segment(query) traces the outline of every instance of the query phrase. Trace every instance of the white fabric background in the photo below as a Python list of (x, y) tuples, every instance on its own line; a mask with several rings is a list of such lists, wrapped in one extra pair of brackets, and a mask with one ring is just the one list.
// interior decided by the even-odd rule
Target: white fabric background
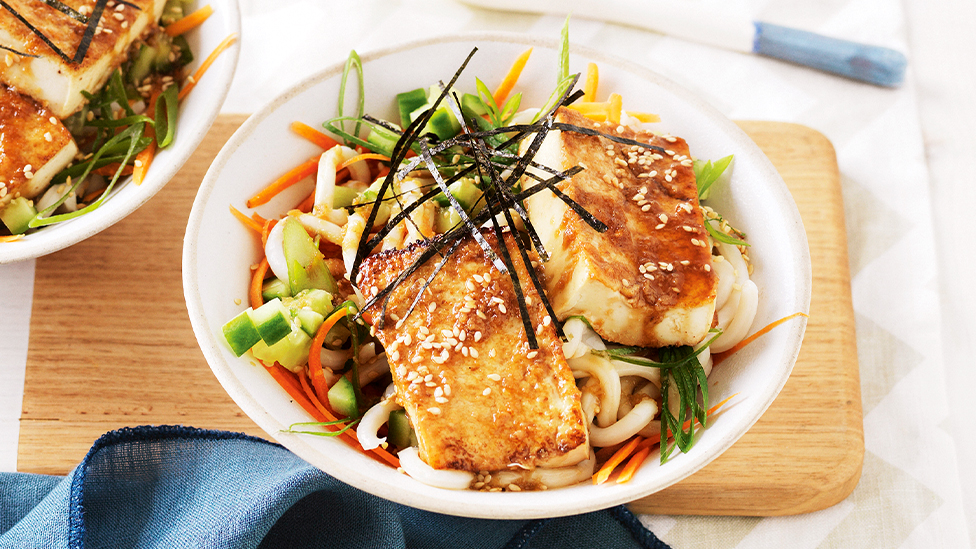
[[(725, 0), (761, 20), (900, 49), (910, 56), (906, 85), (894, 90), (873, 87), (767, 59), (722, 51), (635, 29), (576, 19), (571, 26), (571, 41), (633, 60), (669, 77), (708, 100), (733, 119), (758, 119), (801, 123), (823, 132), (835, 145), (842, 174), (862, 385), (866, 452), (862, 479), (850, 498), (831, 508), (803, 516), (775, 518), (646, 516), (645, 523), (674, 548), (885, 547), (976, 547), (976, 438), (970, 425), (976, 408), (970, 395), (976, 387), (973, 364), (976, 324), (969, 313), (976, 304), (976, 292), (971, 284), (974, 262), (964, 245), (970, 223), (968, 207), (976, 197), (976, 174), (969, 164), (976, 154), (976, 105), (970, 95), (976, 87), (976, 4), (970, 0), (815, 0)], [(487, 12), (445, 0), (377, 0), (341, 3), (316, 0), (241, 0), (244, 38), (238, 73), (223, 111), (249, 113), (303, 77), (344, 59), (351, 47), (363, 52), (432, 35), (465, 31), (502, 30), (557, 36), (563, 18)], [(0, 267), (0, 298), (0, 468), (14, 471), (33, 280), (33, 262)], [(683, 0), (708, 4), (716, 0)]]

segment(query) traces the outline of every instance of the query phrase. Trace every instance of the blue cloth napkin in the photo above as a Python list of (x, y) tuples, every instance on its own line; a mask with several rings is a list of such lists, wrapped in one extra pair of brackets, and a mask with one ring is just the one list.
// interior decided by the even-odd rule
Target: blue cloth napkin
[(281, 548), (515, 548), (578, 547), (667, 549), (666, 545), (650, 532), (623, 506), (582, 515), (545, 520), (499, 521), (454, 517), (410, 508), (370, 495), (342, 483), (306, 463), (281, 446), (243, 434), (172, 426), (126, 428), (110, 432), (98, 439), (80, 465), (66, 477), (0, 472), (0, 547), (5, 548)]

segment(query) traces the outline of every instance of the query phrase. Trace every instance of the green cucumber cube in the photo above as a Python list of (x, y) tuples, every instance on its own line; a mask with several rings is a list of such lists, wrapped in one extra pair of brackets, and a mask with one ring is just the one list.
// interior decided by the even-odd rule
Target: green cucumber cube
[(283, 298), (291, 296), (290, 286), (283, 281), (277, 278), (273, 278), (266, 282), (265, 282), (262, 288), (262, 297), (266, 300), (270, 300), (276, 298)]
[(223, 334), (235, 355), (239, 357), (261, 340), (261, 337), (258, 332), (248, 313), (253, 309), (248, 308), (247, 310), (242, 312), (226, 323), (222, 328)]
[(288, 269), (288, 275), (293, 296), (304, 289), (322, 289), (334, 294), (337, 289), (336, 283), (330, 272), (322, 254), (315, 243), (305, 230), (299, 221), (289, 216), (280, 221), (285, 224), (282, 231), (283, 239), (283, 251)]
[(410, 445), (410, 435), (413, 430), (403, 409), (392, 411), (388, 421), (388, 441), (391, 446), (398, 448), (404, 448)]
[(314, 338), (320, 326), (324, 323), (325, 317), (321, 314), (311, 309), (303, 308), (298, 311), (296, 317), (305, 333), (311, 337)]
[(273, 345), (288, 335), (292, 330), (290, 312), (285, 308), (280, 299), (276, 298), (249, 312), (249, 316), (261, 338), (266, 344)]
[(396, 96), (402, 126), (407, 127), (413, 120), (411, 116), (413, 112), (427, 104), (427, 93), (425, 88), (419, 88), (407, 92), (401, 93)]
[(37, 211), (31, 201), (23, 197), (19, 197), (12, 200), (4, 207), (0, 211), (0, 218), (7, 227), (11, 234), (23, 234), (28, 230), (30, 221), (37, 215)]
[(292, 371), (299, 371), (307, 362), (312, 340), (302, 329), (295, 329), (273, 345), (268, 345), (262, 340), (252, 347), (251, 352), (254, 357), (266, 364), (272, 364), (276, 362), (283, 367)]
[(338, 381), (328, 392), (328, 399), (331, 407), (338, 415), (351, 418), (358, 417), (359, 413), (354, 388), (351, 382), (346, 376), (341, 376)]

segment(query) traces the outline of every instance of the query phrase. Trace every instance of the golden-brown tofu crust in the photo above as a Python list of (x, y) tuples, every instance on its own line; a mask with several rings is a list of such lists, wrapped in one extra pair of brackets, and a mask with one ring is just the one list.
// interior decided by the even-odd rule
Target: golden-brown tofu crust
[[(421, 456), (432, 468), (490, 472), (512, 467), (531, 468), (576, 452), (586, 459), (587, 432), (578, 389), (562, 351), (562, 344), (520, 260), (515, 259), (540, 349), (530, 350), (510, 277), (496, 270), (475, 241), (470, 237), (463, 242), (431, 284), (410, 316), (403, 316), (438, 261), (429, 261), (393, 291), (383, 328), (376, 333), (386, 349), (397, 391), (417, 433)], [(422, 253), (426, 244), (418, 243), (403, 250), (388, 250), (365, 259), (358, 284), (365, 296), (388, 285)], [(514, 258), (519, 257), (512, 236), (505, 238)], [(379, 304), (369, 310), (376, 326), (380, 312)], [(495, 246), (495, 236), (486, 233), (487, 240)]]
[(64, 125), (49, 111), (39, 106), (35, 102), (4, 85), (0, 85), (0, 208), (19, 195), (31, 199), (44, 188), (33, 185), (34, 173), (38, 171), (74, 140)]
[[(9, 10), (0, 8), (0, 29), (4, 38), (1, 45), (22, 53), (38, 56), (38, 60), (49, 61), (64, 78), (78, 77), (89, 83), (83, 88), (90, 93), (102, 87), (114, 69), (122, 63), (132, 42), (146, 28), (152, 28), (160, 4), (151, 0), (128, 0), (127, 4), (109, 2), (103, 12), (84, 58), (78, 63), (65, 61), (42, 39)], [(43, 34), (68, 57), (73, 59), (82, 41), (87, 25), (38, 0), (5, 0), (9, 5)], [(0, 49), (0, 82), (17, 87), (23, 93), (30, 95), (40, 102), (45, 103), (44, 84), (34, 82), (38, 77), (34, 72), (35, 59)], [(85, 15), (92, 15), (96, 0), (61, 0), (64, 4)], [(58, 97), (58, 104), (47, 105), (62, 119), (75, 112), (62, 112), (66, 105), (81, 107), (81, 98), (64, 99)], [(93, 78), (86, 77), (91, 70)]]
[[(580, 164), (585, 169), (557, 187), (609, 227), (605, 233), (597, 233), (572, 211), (567, 211), (561, 221), (562, 247), (568, 251), (569, 263), (558, 273), (547, 272), (547, 292), (553, 298), (570, 283), (576, 261), (589, 261), (589, 276), (622, 297), (632, 312), (630, 326), (625, 331), (605, 329), (599, 315), (587, 315), (596, 331), (610, 340), (630, 345), (653, 346), (697, 343), (705, 334), (699, 334), (686, 341), (661, 341), (653, 329), (672, 309), (695, 309), (714, 302), (717, 280), (710, 267), (711, 252), (698, 201), (697, 188), (688, 146), (684, 139), (608, 124), (597, 125), (574, 110), (559, 108), (556, 120), (664, 148), (664, 153), (614, 142), (602, 136), (590, 136), (568, 131), (559, 132), (565, 168)], [(588, 314), (584, 310), (568, 314)]]

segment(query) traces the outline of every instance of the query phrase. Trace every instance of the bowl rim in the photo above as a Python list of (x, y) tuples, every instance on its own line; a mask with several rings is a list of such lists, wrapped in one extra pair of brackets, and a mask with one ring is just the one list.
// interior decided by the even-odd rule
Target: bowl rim
[(95, 211), (27, 235), (23, 239), (0, 246), (0, 265), (34, 259), (59, 251), (96, 235), (122, 220), (145, 204), (169, 182), (189, 159), (202, 141), (220, 112), (220, 108), (227, 97), (240, 55), (241, 15), (238, 0), (224, 0), (212, 15), (230, 32), (238, 35), (238, 40), (222, 54), (208, 71), (210, 77), (223, 83), (217, 91), (211, 108), (207, 108), (195, 133), (185, 136), (185, 140), (179, 144), (186, 154), (147, 172), (147, 177), (139, 186), (141, 193), (121, 197), (114, 195), (130, 185), (131, 181), (123, 179), (124, 185), (118, 185), (107, 201)]
[[(781, 369), (779, 378), (766, 386), (761, 403), (743, 424), (741, 431), (725, 438), (711, 454), (691, 455), (679, 474), (671, 476), (664, 482), (615, 485), (615, 490), (605, 490), (582, 502), (572, 504), (540, 505), (535, 499), (519, 506), (509, 496), (528, 496), (534, 492), (522, 492), (518, 494), (471, 492), (478, 495), (477, 502), (459, 503), (456, 497), (438, 500), (383, 484), (353, 467), (343, 466), (340, 480), (374, 495), (409, 506), (450, 515), (497, 519), (545, 518), (577, 514), (602, 509), (644, 497), (682, 480), (698, 471), (723, 453), (754, 425), (780, 392), (788, 379), (797, 358), (806, 325), (806, 317), (788, 326), (782, 359), (788, 366)], [(256, 399), (231, 370), (232, 364), (225, 364), (219, 342), (207, 327), (202, 298), (197, 285), (196, 238), (206, 205), (224, 168), (240, 145), (278, 108), (323, 80), (342, 74), (344, 62), (340, 62), (308, 76), (273, 99), (249, 117), (232, 135), (216, 157), (201, 184), (188, 220), (183, 252), (183, 280), (186, 303), (194, 333), (211, 369), (230, 396), (255, 423), (297, 455), (324, 471), (322, 453), (293, 435), (273, 434), (283, 427)], [(750, 153), (765, 178), (773, 183), (773, 198), (796, 223), (798, 228), (790, 237), (794, 239), (797, 262), (792, 266), (797, 288), (793, 303), (800, 312), (809, 313), (812, 279), (808, 242), (799, 213), (786, 185), (766, 156), (738, 126), (695, 94), (653, 71), (636, 63), (589, 48), (570, 44), (571, 54), (625, 71), (675, 94), (681, 94), (721, 130), (751, 144)], [(558, 40), (509, 32), (475, 32), (453, 34), (406, 42), (370, 51), (360, 55), (364, 65), (376, 59), (428, 46), (459, 42), (472, 43), (499, 43), (534, 46), (558, 50)], [(536, 494), (558, 493), (561, 489)], [(750, 395), (751, 406), (755, 399)]]

